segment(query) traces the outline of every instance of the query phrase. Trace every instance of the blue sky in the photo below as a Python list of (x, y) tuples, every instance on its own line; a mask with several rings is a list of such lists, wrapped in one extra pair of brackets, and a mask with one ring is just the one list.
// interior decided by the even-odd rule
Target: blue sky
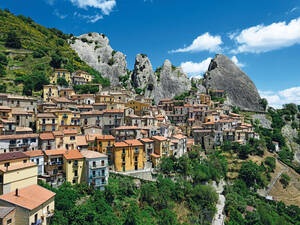
[(300, 0), (231, 0), (227, 1), (221, 0), (204, 1), (200, 0), (29, 0), (23, 1), (17, 0), (0, 1), (0, 8), (9, 8), (12, 13), (29, 16), (37, 22), (47, 27), (55, 27), (66, 33), (72, 33), (78, 35), (89, 32), (105, 33), (109, 37), (112, 48), (126, 54), (129, 69), (133, 68), (135, 57), (137, 53), (146, 53), (150, 59), (154, 69), (162, 64), (165, 59), (169, 59), (174, 65), (183, 67), (190, 76), (199, 76), (206, 70), (210, 60), (217, 53), (225, 54), (231, 58), (246, 72), (256, 85), (262, 96), (267, 98), (272, 106), (278, 107), (282, 104), (289, 102), (300, 103)]

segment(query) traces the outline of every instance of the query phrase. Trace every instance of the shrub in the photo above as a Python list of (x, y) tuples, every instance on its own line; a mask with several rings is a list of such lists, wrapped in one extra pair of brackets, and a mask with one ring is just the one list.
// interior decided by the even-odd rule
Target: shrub
[(115, 62), (113, 58), (111, 57), (108, 61), (108, 65), (112, 66), (114, 63)]
[(57, 84), (61, 86), (68, 86), (69, 85), (65, 78), (61, 77), (60, 76), (57, 80)]
[(6, 41), (5, 46), (11, 48), (20, 49), (21, 47), (21, 43), (20, 39), (16, 33), (15, 31), (11, 31), (9, 32), (8, 32)]
[(276, 161), (274, 157), (267, 157), (265, 160), (265, 164), (269, 166), (271, 170), (271, 171), (275, 171), (274, 170), (276, 167)]
[(56, 45), (59, 46), (63, 46), (64, 44), (64, 40), (63, 39), (60, 39), (56, 40)]
[(136, 94), (140, 95), (141, 94), (143, 90), (139, 88), (135, 88), (135, 90)]
[(295, 122), (294, 121), (291, 123), (291, 127), (294, 129), (298, 129), (299, 125)]
[(81, 38), (82, 43), (83, 42), (87, 42), (88, 40), (85, 38)]
[(281, 176), (280, 181), (279, 179), (280, 182), (283, 186), (285, 188), (289, 185), (290, 179), (290, 178), (287, 174), (283, 173)]
[(118, 52), (114, 50), (113, 50), (112, 52), (112, 56), (113, 56)]

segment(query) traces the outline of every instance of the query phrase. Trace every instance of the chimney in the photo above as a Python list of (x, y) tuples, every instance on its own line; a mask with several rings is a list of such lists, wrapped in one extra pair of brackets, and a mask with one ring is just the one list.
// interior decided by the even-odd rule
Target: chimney
[(17, 187), (15, 191), (15, 196), (19, 197), (17, 196), (19, 196), (19, 192)]

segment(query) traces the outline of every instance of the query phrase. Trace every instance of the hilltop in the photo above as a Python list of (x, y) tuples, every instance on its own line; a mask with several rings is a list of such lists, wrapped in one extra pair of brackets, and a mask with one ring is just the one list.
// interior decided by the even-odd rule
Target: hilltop
[(0, 45), (1, 67), (0, 73), (1, 77), (1, 91), (11, 93), (22, 93), (27, 95), (34, 91), (40, 92), (43, 84), (48, 84), (50, 74), (52, 74), (54, 68), (64, 68), (72, 72), (76, 70), (83, 70), (99, 78), (97, 81), (105, 85), (109, 85), (108, 80), (103, 79), (99, 73), (80, 59), (77, 53), (69, 45), (68, 40), (74, 36), (71, 34), (65, 34), (61, 31), (55, 28), (47, 28), (34, 22), (30, 17), (26, 17), (22, 15), (16, 16), (11, 13), (7, 10), (0, 10)]

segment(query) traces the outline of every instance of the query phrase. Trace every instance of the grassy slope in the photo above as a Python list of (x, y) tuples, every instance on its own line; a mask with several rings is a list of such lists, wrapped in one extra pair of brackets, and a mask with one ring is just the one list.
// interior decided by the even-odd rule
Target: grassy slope
[[(51, 60), (51, 55), (56, 54), (60, 55), (63, 59), (63, 63), (61, 67), (74, 70), (81, 69), (81, 70), (90, 71), (91, 69), (85, 62), (81, 61), (77, 54), (69, 45), (67, 40), (71, 37), (71, 35), (67, 35), (55, 29), (49, 29), (42, 26), (23, 16), (16, 16), (8, 12), (0, 10), (0, 53), (4, 53), (8, 56), (9, 62), (6, 72), (7, 74), (1, 78), (1, 83), (7, 83), (7, 92), (16, 93), (22, 93), (23, 86), (22, 84), (16, 85), (14, 81), (18, 75), (26, 74), (30, 74), (42, 66), (45, 75), (49, 77), (53, 70), (53, 69), (49, 64)], [(22, 44), (22, 49), (9, 49), (5, 47), (5, 42), (7, 37), (7, 33), (14, 30), (20, 39)], [(41, 46), (48, 51), (46, 56), (39, 58), (33, 58), (33, 52), (41, 47)], [(11, 54), (20, 54), (23, 56), (17, 57)], [(62, 45), (57, 42), (63, 43)]]

